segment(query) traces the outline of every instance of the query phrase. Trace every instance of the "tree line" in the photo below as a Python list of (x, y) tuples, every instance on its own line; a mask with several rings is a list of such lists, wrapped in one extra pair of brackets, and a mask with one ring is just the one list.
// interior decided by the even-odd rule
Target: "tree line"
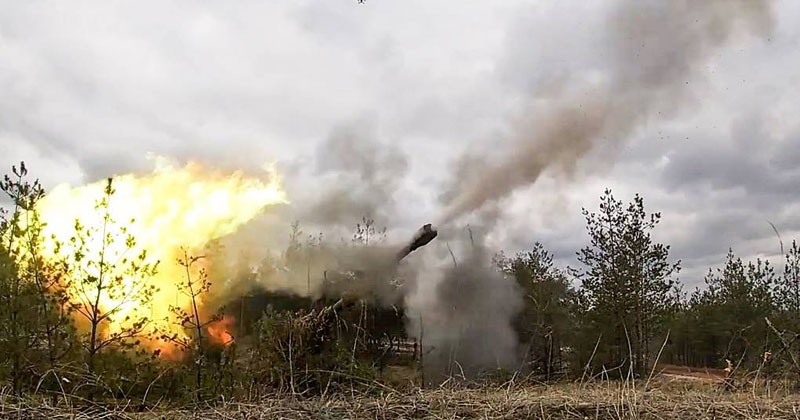
[(721, 267), (709, 268), (703, 286), (687, 293), (677, 278), (681, 265), (669, 257), (670, 246), (655, 242), (651, 235), (661, 219), (661, 213), (646, 213), (643, 198), (637, 194), (629, 204), (617, 199), (606, 189), (600, 200), (599, 211), (583, 209), (589, 243), (577, 252), (578, 267), (559, 268), (554, 266), (553, 257), (540, 242), (530, 249), (511, 257), (500, 254), (495, 260), (501, 270), (514, 278), (525, 290), (527, 305), (517, 321), (517, 327), (523, 342), (531, 343), (525, 357), (531, 369), (549, 378), (556, 374), (568, 376), (597, 376), (625, 379), (650, 375), (658, 363), (723, 369), (740, 372), (759, 370), (795, 380), (800, 372), (797, 355), (800, 350), (800, 249), (796, 241), (791, 242), (780, 272), (767, 260), (744, 261), (730, 249)]
[[(196, 267), (204, 257), (185, 252), (175, 260), (149, 264), (146, 252), (110, 258), (105, 249), (135, 249), (136, 238), (124, 229), (129, 221), (115, 220), (108, 207), (116, 192), (111, 178), (95, 205), (100, 224), (88, 227), (76, 221), (73, 236), (65, 243), (50, 243), (60, 258), (43, 258), (44, 225), (34, 208), (45, 193), (38, 181), (29, 181), (26, 165), (20, 163), (0, 184), (12, 206), (0, 210), (0, 380), (18, 395), (45, 395), (55, 403), (67, 398), (86, 400), (122, 399), (139, 401), (143, 407), (155, 400), (200, 401), (217, 398), (254, 398), (264, 392), (325, 393), (392, 380), (384, 368), (391, 363), (422, 372), (422, 342), (407, 356), (402, 306), (362, 299), (310, 298), (259, 292), (248, 295), (213, 314), (199, 310), (197, 304), (208, 291), (216, 274)], [(526, 305), (512, 322), (522, 344), (520, 369), (530, 377), (547, 381), (593, 377), (630, 379), (647, 376), (660, 363), (719, 368), (728, 366), (739, 372), (754, 370), (797, 380), (800, 373), (798, 332), (800, 328), (800, 247), (793, 241), (778, 272), (768, 260), (742, 261), (731, 249), (721, 267), (709, 269), (704, 286), (687, 293), (678, 280), (681, 262), (670, 259), (670, 246), (656, 242), (651, 235), (661, 221), (661, 213), (648, 213), (639, 194), (626, 204), (606, 189), (597, 211), (583, 210), (589, 242), (577, 252), (577, 267), (556, 267), (552, 255), (541, 242), (511, 257), (499, 252), (492, 261), (507, 281), (517, 282), (523, 292)], [(154, 330), (149, 314), (125, 308), (147, 306), (157, 289), (148, 281), (163, 263), (182, 266), (185, 274), (176, 287), (193, 304), (188, 308), (171, 307), (169, 321), (187, 334)], [(307, 235), (294, 223), (288, 248), (278, 257), (264, 261), (262, 269), (307, 273), (309, 262), (327, 246), (321, 235)], [(376, 228), (375, 221), (365, 218), (356, 226), (352, 241), (335, 246), (367, 246), (385, 241), (385, 229)], [(208, 331), (221, 320), (223, 313), (236, 314), (235, 342), (212, 341)], [(325, 272), (332, 282), (357, 283), (367, 273), (343, 270)], [(180, 348), (181, 357), (168, 357), (139, 344), (156, 340)], [(124, 320), (123, 327), (110, 328), (111, 322)]]

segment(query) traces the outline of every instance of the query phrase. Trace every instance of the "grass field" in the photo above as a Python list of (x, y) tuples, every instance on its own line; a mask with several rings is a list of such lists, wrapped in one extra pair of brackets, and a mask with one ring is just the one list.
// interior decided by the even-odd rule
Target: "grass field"
[(43, 402), (21, 401), (6, 397), (0, 407), (0, 414), (5, 418), (94, 419), (110, 418), (151, 420), (156, 419), (301, 419), (310, 418), (333, 419), (381, 419), (424, 418), (447, 419), (463, 418), (548, 419), (800, 419), (800, 396), (787, 389), (762, 383), (754, 388), (751, 383), (733, 391), (726, 390), (719, 383), (681, 380), (660, 377), (647, 384), (637, 383), (635, 388), (628, 382), (595, 382), (590, 384), (568, 383), (551, 386), (509, 383), (493, 386), (470, 387), (446, 385), (429, 389), (411, 389), (399, 391), (377, 386), (366, 390), (341, 390), (332, 396), (305, 397), (293, 395), (276, 395), (246, 403), (226, 402), (189, 407), (153, 407), (144, 409), (133, 403), (120, 402), (107, 406), (85, 404), (81, 407), (53, 407)]

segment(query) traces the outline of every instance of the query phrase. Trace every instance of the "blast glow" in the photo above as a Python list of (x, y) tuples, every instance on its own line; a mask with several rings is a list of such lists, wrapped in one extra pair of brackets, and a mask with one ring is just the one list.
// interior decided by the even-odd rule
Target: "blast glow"
[[(185, 248), (191, 254), (198, 255), (212, 241), (230, 234), (262, 212), (268, 206), (288, 202), (277, 175), (272, 170), (268, 181), (247, 177), (241, 172), (227, 173), (211, 172), (192, 162), (180, 168), (160, 160), (154, 173), (145, 176), (127, 175), (115, 177), (113, 183), (114, 193), (110, 200), (109, 211), (116, 224), (110, 235), (118, 235), (123, 228), (136, 239), (136, 244), (124, 254), (131, 257), (146, 251), (146, 263), (158, 264), (157, 274), (148, 280), (158, 288), (149, 304), (144, 307), (134, 299), (126, 304), (108, 299), (101, 299), (99, 307), (104, 311), (117, 307), (119, 309), (104, 328), (106, 334), (120, 331), (125, 327), (126, 317), (144, 313), (152, 321), (147, 325), (151, 330), (172, 333), (184, 338), (186, 333), (169, 310), (172, 305), (190, 311), (192, 302), (189, 296), (179, 291), (178, 285), (186, 280), (186, 270), (175, 262)], [(106, 180), (75, 188), (64, 185), (56, 187), (38, 203), (37, 209), (45, 224), (44, 237), (48, 238), (41, 251), (45, 258), (57, 261), (60, 255), (68, 255), (75, 250), (69, 239), (75, 235), (75, 220), (88, 227), (101, 227), (103, 222), (102, 213), (96, 209), (97, 201), (102, 198)], [(119, 239), (115, 246), (106, 250), (107, 262), (121, 258), (125, 240)], [(85, 246), (90, 258), (97, 258), (100, 252), (102, 241), (98, 238)], [(79, 301), (83, 292), (73, 284), (67, 288), (68, 297), (75, 302)], [(157, 340), (142, 341), (147, 346), (169, 352), (171, 346)], [(201, 312), (210, 313), (217, 308), (203, 308), (205, 302), (199, 301)], [(123, 281), (132, 285), (136, 281), (123, 275)], [(88, 298), (93, 300), (97, 296), (89, 291)], [(56, 247), (57, 241), (62, 244), (60, 251)]]
[(234, 342), (234, 338), (231, 332), (235, 322), (235, 317), (225, 315), (219, 320), (209, 325), (207, 331), (209, 335), (209, 339), (216, 344), (227, 346)]

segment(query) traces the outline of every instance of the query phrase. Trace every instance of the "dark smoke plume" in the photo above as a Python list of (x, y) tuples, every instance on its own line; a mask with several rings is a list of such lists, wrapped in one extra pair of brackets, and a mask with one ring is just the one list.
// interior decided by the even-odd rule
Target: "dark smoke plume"
[[(505, 197), (515, 190), (535, 182), (544, 171), (551, 168), (568, 174), (575, 169), (580, 159), (600, 145), (617, 147), (628, 139), (634, 130), (652, 118), (662, 118), (672, 114), (693, 96), (690, 80), (705, 61), (739, 30), (750, 31), (763, 36), (772, 26), (771, 3), (767, 0), (632, 0), (618, 2), (608, 16), (604, 26), (611, 32), (597, 35), (595, 39), (606, 44), (609, 55), (588, 69), (569, 69), (572, 74), (537, 88), (519, 122), (512, 129), (511, 152), (498, 162), (476, 169), (475, 176), (463, 177), (456, 181), (455, 198), (449, 202), (439, 224), (452, 220)], [(545, 42), (558, 44), (559, 40), (526, 40), (527, 43)]]
[(522, 293), (514, 279), (504, 277), (491, 263), (491, 254), (480, 241), (469, 240), (466, 233), (455, 250), (455, 261), (443, 260), (437, 269), (422, 271), (417, 281), (415, 293), (408, 298), (407, 305), (409, 309), (408, 334), (422, 340), (427, 381), (439, 382), (450, 376), (471, 378), (487, 370), (502, 368), (512, 370), (518, 367), (519, 348), (517, 335), (510, 322), (523, 307)]

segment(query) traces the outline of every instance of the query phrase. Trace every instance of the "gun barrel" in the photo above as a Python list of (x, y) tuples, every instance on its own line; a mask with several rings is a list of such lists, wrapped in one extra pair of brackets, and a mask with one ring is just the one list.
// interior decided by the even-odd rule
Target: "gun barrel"
[(414, 236), (409, 244), (402, 248), (398, 254), (398, 262), (417, 249), (426, 245), (438, 236), (438, 231), (433, 228), (431, 224), (425, 224)]

